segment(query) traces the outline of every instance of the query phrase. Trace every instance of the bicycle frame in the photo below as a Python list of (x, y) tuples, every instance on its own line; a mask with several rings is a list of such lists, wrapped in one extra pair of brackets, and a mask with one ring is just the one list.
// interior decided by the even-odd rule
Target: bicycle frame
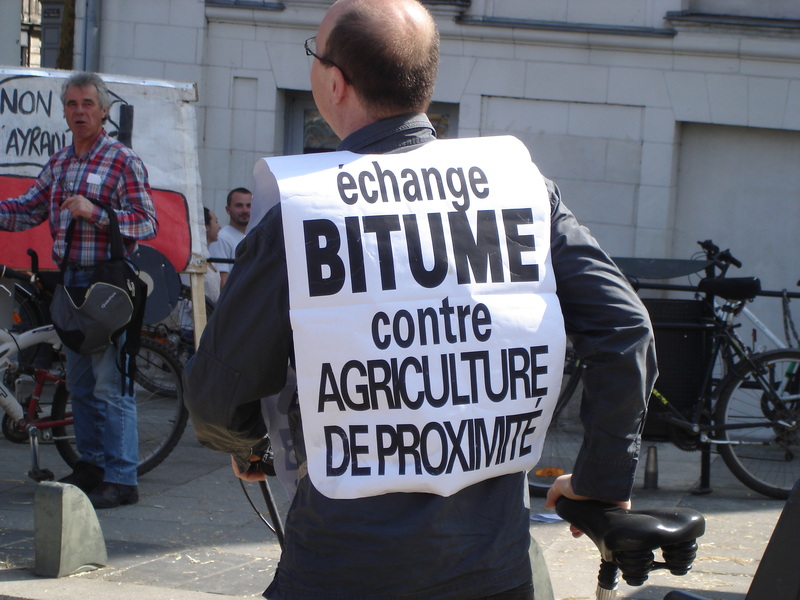
[[(782, 340), (770, 329), (767, 326), (759, 317), (743, 304), (738, 308), (736, 312), (747, 318), (755, 327), (757, 329), (762, 332), (775, 347), (780, 349), (790, 347), (787, 343)], [(722, 313), (724, 305), (715, 302), (714, 308), (717, 314)], [(752, 351), (756, 353), (756, 349), (753, 346)]]
[[(736, 310), (724, 310), (723, 306), (734, 306), (734, 301), (721, 306), (715, 302), (716, 315), (714, 325), (714, 340), (712, 353), (709, 357), (701, 388), (692, 418), (688, 419), (673, 406), (656, 388), (652, 394), (672, 416), (666, 418), (667, 422), (699, 435), (699, 441), (704, 444), (712, 444), (733, 443), (709, 437), (709, 433), (727, 430), (752, 428), (768, 425), (770, 420), (752, 421), (730, 425), (705, 424), (699, 423), (704, 411), (712, 413), (715, 402), (721, 390), (725, 389), (727, 381), (732, 377), (729, 371), (715, 384), (713, 373), (721, 357), (724, 365), (730, 368), (744, 361), (750, 361), (751, 354), (747, 347), (734, 331), (737, 326), (732, 321), (735, 316), (747, 309), (741, 306)], [(760, 375), (758, 379), (761, 389), (773, 399), (783, 392), (790, 379), (783, 378), (781, 386), (776, 389)], [(750, 312), (753, 321), (765, 334), (774, 336), (770, 330)], [(783, 400), (800, 400), (800, 395), (783, 396)], [(722, 318), (720, 314), (727, 314)]]
[[(51, 373), (46, 369), (35, 369), (33, 373), (34, 388), (27, 406), (23, 407), (18, 398), (16, 393), (7, 387), (5, 373), (13, 364), (13, 360), (21, 350), (47, 343), (57, 349), (61, 343), (52, 325), (44, 325), (19, 334), (14, 334), (4, 329), (0, 329), (0, 405), (5, 411), (10, 419), (15, 422), (20, 430), (26, 431), (31, 448), (31, 467), (28, 475), (36, 481), (52, 480), (54, 476), (49, 470), (40, 467), (39, 458), (39, 433), (41, 428), (51, 430), (73, 424), (71, 416), (66, 414), (64, 419), (53, 419), (50, 415), (37, 419), (37, 414), (42, 391), (46, 382), (60, 382), (62, 378)], [(25, 417), (26, 408), (29, 416)], [(48, 439), (63, 439), (53, 437)]]
[(746, 307), (743, 307), (742, 314), (750, 320), (755, 326), (759, 330), (778, 348), (788, 348), (789, 346), (772, 332), (755, 314)]
[[(798, 293), (763, 291), (757, 278), (724, 278), (728, 265), (741, 266), (727, 251), (721, 252), (709, 241), (700, 243), (706, 251), (706, 261), (694, 261), (701, 265), (663, 265), (653, 261), (622, 263), (630, 269), (629, 279), (634, 289), (689, 293), (694, 299), (694, 305), (652, 303), (653, 327), (677, 330), (677, 336), (664, 338), (674, 345), (685, 339), (692, 342), (693, 353), (665, 363), (676, 372), (665, 371), (667, 378), (660, 394), (661, 382), (656, 383), (649, 403), (662, 414), (649, 414), (664, 423), (671, 443), (684, 450), (698, 450), (702, 452), (700, 484), (694, 493), (710, 493), (711, 452), (717, 450), (733, 474), (748, 487), (767, 496), (785, 499), (787, 481), (800, 476), (800, 405), (800, 350), (793, 342), (784, 343), (745, 305), (755, 296), (783, 297), (785, 329), (795, 332), (786, 304), (788, 298), (800, 298)], [(565, 381), (561, 388), (540, 462), (528, 476), (531, 495), (542, 496), (557, 475), (568, 472), (580, 450), (580, 427), (566, 409), (579, 390), (584, 364), (576, 357), (571, 357), (565, 366)], [(775, 344), (776, 349), (756, 350), (741, 335), (742, 318), (747, 318)], [(659, 282), (642, 282), (638, 278), (667, 279), (695, 273), (705, 269), (705, 275), (696, 286)], [(706, 305), (703, 310), (698, 305), (698, 299)], [(665, 352), (676, 351), (667, 344)], [(687, 376), (682, 381), (670, 379)], [(665, 297), (665, 301), (682, 300)]]
[[(74, 423), (70, 406), (71, 400), (63, 372), (63, 364), (56, 369), (35, 366), (30, 349), (38, 356), (39, 345), (50, 345), (56, 352), (62, 345), (51, 323), (42, 322), (47, 316), (47, 297), (39, 277), (35, 253), (29, 250), (32, 260), (31, 276), (0, 264), (0, 276), (17, 280), (12, 290), (0, 282), (0, 293), (7, 293), (16, 300), (20, 318), (18, 323), (25, 331), (21, 333), (0, 328), (0, 406), (6, 413), (2, 420), (3, 432), (14, 442), (29, 442), (32, 450), (30, 477), (37, 481), (50, 480), (54, 477), (50, 471), (39, 468), (38, 455), (39, 435), (45, 441), (53, 441), (62, 459), (71, 467), (80, 457), (71, 427)], [(186, 425), (188, 414), (182, 400), (181, 365), (168, 347), (143, 335), (134, 380), (137, 387), (136, 404), (139, 451), (138, 474), (142, 475), (161, 463), (178, 443)], [(45, 387), (49, 383), (54, 384), (50, 414), (40, 416)], [(31, 380), (34, 385), (33, 390), (26, 389)]]
[[(14, 357), (22, 350), (41, 344), (46, 343), (58, 348), (61, 343), (52, 325), (46, 325), (18, 334), (14, 334), (4, 329), (0, 329), (0, 374), (4, 373), (12, 363)], [(14, 392), (7, 387), (4, 377), (0, 377), (0, 408), (4, 409), (11, 419), (18, 422), (24, 420), (24, 411)]]

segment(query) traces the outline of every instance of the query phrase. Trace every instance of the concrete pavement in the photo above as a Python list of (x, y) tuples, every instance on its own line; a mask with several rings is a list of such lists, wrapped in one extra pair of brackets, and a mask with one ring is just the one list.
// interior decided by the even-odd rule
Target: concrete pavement
[[(271, 579), (279, 557), (279, 544), (248, 504), (226, 456), (204, 449), (196, 442), (190, 425), (178, 446), (163, 464), (140, 479), (140, 503), (97, 512), (108, 552), (108, 567), (59, 579), (37, 577), (33, 573), (35, 554), (33, 527), (33, 500), (36, 483), (28, 479), (29, 448), (0, 439), (0, 599), (58, 600), (193, 600), (258, 598)], [(658, 490), (643, 490), (644, 462), (641, 467), (634, 498), (635, 508), (681, 505), (697, 509), (707, 517), (707, 533), (700, 541), (700, 552), (692, 573), (680, 579), (658, 571), (640, 589), (621, 584), (618, 599), (659, 600), (672, 588), (698, 592), (714, 600), (743, 599), (784, 504), (749, 491), (730, 475), (719, 457), (715, 456), (712, 468), (713, 493), (697, 497), (690, 492), (699, 480), (699, 453), (685, 453), (666, 443), (644, 443), (658, 447)], [(572, 539), (564, 522), (543, 522), (542, 500), (533, 498), (531, 530), (544, 551), (557, 600), (591, 600), (594, 596), (599, 555), (587, 538)], [(42, 463), (59, 477), (69, 472), (52, 446), (42, 445)], [(259, 489), (254, 483), (247, 487), (255, 503), (267, 514)], [(283, 512), (287, 503), (278, 483), (271, 485)]]

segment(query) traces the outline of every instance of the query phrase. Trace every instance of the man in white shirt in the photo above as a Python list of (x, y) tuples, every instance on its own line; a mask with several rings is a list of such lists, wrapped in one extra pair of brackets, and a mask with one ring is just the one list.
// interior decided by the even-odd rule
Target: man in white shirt
[[(210, 261), (216, 258), (228, 259), (232, 261), (235, 257), (236, 248), (245, 236), (247, 226), (250, 220), (252, 199), (252, 194), (247, 188), (239, 187), (229, 192), (227, 197), (226, 210), (229, 216), (229, 224), (220, 230), (217, 241), (209, 246)], [(229, 274), (233, 266), (232, 262), (227, 263), (214, 263), (220, 273), (220, 288), (224, 287)]]

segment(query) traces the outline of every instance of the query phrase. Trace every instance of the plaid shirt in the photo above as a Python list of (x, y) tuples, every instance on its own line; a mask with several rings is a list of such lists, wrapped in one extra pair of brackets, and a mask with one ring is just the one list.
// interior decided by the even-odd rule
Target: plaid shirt
[[(62, 149), (52, 156), (29, 190), (18, 198), (0, 202), (0, 228), (13, 231), (29, 229), (48, 219), (53, 240), (53, 260), (60, 265), (64, 262), (67, 229), (72, 218), (69, 211), (60, 209), (62, 201), (70, 196), (80, 194), (116, 212), (127, 257), (136, 249), (136, 240), (150, 239), (156, 236), (157, 222), (145, 165), (133, 151), (109, 137), (103, 129), (90, 151), (80, 158), (76, 156), (72, 145)], [(109, 219), (105, 211), (95, 205), (90, 221), (79, 219), (76, 223), (67, 264), (91, 266), (110, 257)]]

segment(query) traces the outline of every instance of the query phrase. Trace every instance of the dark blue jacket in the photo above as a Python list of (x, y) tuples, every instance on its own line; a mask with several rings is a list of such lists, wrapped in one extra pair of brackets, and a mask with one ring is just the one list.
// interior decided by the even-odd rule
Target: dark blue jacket
[[(273, 600), (371, 600), (384, 599), (453, 600), (499, 593), (529, 581), (529, 510), (524, 503), (526, 479), (522, 473), (495, 478), (469, 487), (448, 498), (429, 494), (391, 494), (355, 500), (332, 500), (318, 493), (307, 477), (302, 475), (286, 522), (286, 545), (274, 580), (264, 595)], [(647, 312), (616, 266), (562, 203), (556, 186), (548, 182), (552, 212), (551, 255), (567, 332), (576, 351), (584, 358), (586, 398), (582, 414), (588, 434), (574, 471), (573, 482), (576, 493), (607, 501), (627, 500), (632, 487), (646, 402), (656, 376), (654, 340)], [(244, 462), (265, 432), (260, 416), (260, 398), (281, 391), (293, 352), (284, 244), (280, 206), (274, 207), (240, 244), (235, 267), (204, 333), (199, 350), (185, 370), (186, 399), (199, 441), (209, 447), (230, 453)], [(425, 115), (403, 115), (371, 124), (345, 139), (339, 149), (362, 153), (403, 152), (436, 137)], [(296, 401), (292, 407), (294, 448), (300, 465), (305, 461)]]

